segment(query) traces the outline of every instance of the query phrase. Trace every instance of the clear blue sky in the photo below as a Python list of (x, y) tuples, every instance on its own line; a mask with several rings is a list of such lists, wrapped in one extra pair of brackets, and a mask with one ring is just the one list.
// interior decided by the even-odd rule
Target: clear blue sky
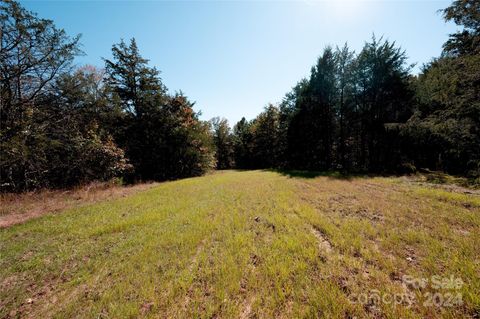
[(326, 45), (342, 45), (346, 42), (358, 53), (365, 40), (371, 39), (372, 33), (396, 41), (408, 54), (410, 63), (417, 63), (416, 72), (421, 65), (440, 53), (442, 44), (456, 28), (451, 24), (445, 24), (437, 11), (449, 5), (450, 1), (350, 1), (344, 0), (318, 1), (276, 2), (271, 1), (225, 2), (103, 1), (20, 1), (28, 9), (38, 13), (42, 17), (54, 20), (57, 26), (65, 29), (70, 36), (81, 32), (83, 49), (87, 55), (77, 59), (76, 63), (103, 66), (102, 57), (109, 58), (112, 44), (135, 36), (142, 55), (150, 60), (150, 64), (162, 70), (162, 79), (172, 93), (181, 89), (191, 100), (196, 101), (195, 110), (202, 110), (202, 119), (209, 119), (215, 116), (225, 117), (233, 124), (244, 116), (248, 119), (254, 118), (268, 102), (279, 102), (297, 81), (309, 74), (309, 70)]

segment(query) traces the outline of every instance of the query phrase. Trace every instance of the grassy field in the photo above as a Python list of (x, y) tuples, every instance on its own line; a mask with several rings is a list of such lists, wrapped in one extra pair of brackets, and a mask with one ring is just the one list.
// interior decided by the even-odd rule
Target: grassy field
[(270, 318), (326, 317), (331, 318), (451, 318), (480, 316), (480, 194), (457, 187), (444, 187), (419, 183), (407, 178), (321, 176), (263, 171), (225, 171), (203, 177), (163, 183), (124, 197), (83, 205), (0, 229), (0, 318), (21, 317), (48, 318), (130, 318), (140, 316), (158, 318)]

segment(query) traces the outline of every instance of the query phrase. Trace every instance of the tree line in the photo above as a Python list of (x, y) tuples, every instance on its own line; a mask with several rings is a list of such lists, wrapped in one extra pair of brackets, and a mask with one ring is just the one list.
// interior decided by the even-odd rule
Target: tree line
[(39, 18), (16, 2), (3, 0), (0, 4), (1, 39), (0, 58), (1, 93), (0, 106), (0, 151), (1, 189), (5, 191), (19, 191), (44, 187), (67, 187), (95, 180), (107, 180), (119, 176), (127, 181), (146, 180), (163, 180), (200, 175), (215, 167), (215, 152), (209, 123), (199, 120), (198, 115), (193, 109), (193, 104), (182, 92), (170, 94), (162, 82), (159, 71), (148, 65), (148, 60), (142, 57), (134, 39), (127, 43), (123, 41), (112, 46), (112, 59), (105, 59), (105, 67), (101, 69), (90, 66), (72, 68), (72, 60), (81, 53), (79, 46), (79, 36), (69, 37), (50, 20)]
[(214, 124), (217, 148), (220, 152), (217, 157), (220, 168), (236, 167), (241, 168), (280, 168), (310, 170), (336, 170), (346, 172), (382, 172), (413, 173), (419, 168), (443, 171), (470, 177), (479, 181), (480, 169), (480, 2), (475, 0), (458, 0), (442, 11), (445, 21), (453, 21), (463, 29), (449, 36), (439, 57), (424, 65), (419, 75), (413, 75), (405, 52), (393, 42), (373, 37), (357, 54), (346, 45), (340, 48), (326, 47), (312, 68), (309, 77), (300, 80), (278, 105), (269, 105), (255, 119), (248, 121), (244, 118), (230, 130), (226, 121), (216, 120)]
[(80, 36), (70, 37), (50, 20), (40, 18), (13, 0), (0, 0), (1, 39), (0, 56), (0, 189), (4, 191), (20, 191), (46, 187), (67, 187), (96, 180), (107, 180), (118, 177), (128, 182), (143, 180), (165, 180), (200, 175), (212, 169), (243, 168), (270, 168), (316, 170), (338, 170), (346, 172), (412, 172), (417, 168), (427, 168), (480, 178), (480, 33), (479, 2), (474, 0), (457, 0), (443, 12), (444, 18), (464, 27), (449, 37), (440, 56), (424, 66), (420, 74), (415, 77), (406, 62), (406, 53), (389, 40), (372, 38), (358, 54), (344, 46), (340, 48), (327, 47), (313, 66), (309, 77), (299, 81), (278, 105), (269, 105), (255, 119), (248, 121), (244, 118), (231, 128), (225, 119), (216, 118), (203, 122), (193, 108), (194, 104), (181, 92), (169, 93), (156, 69), (141, 55), (134, 39), (112, 45), (112, 59), (104, 59), (104, 68), (90, 66), (74, 67), (72, 62), (80, 53)]

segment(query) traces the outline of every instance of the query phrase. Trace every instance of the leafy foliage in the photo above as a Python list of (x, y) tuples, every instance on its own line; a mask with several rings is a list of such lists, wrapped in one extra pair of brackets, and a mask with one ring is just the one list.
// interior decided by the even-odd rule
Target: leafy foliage
[(162, 82), (159, 70), (148, 65), (148, 60), (141, 55), (135, 39), (112, 45), (112, 59), (105, 59), (105, 70), (90, 66), (73, 69), (70, 62), (81, 53), (78, 36), (70, 38), (49, 20), (39, 18), (13, 0), (3, 0), (0, 4), (1, 39), (0, 61), (0, 188), (4, 191), (19, 191), (44, 187), (66, 187), (85, 182), (121, 177), (128, 181), (145, 180), (162, 180), (201, 175), (212, 168), (274, 168), (382, 172), (414, 172), (420, 167), (480, 178), (480, 8), (477, 0), (457, 0), (442, 12), (446, 21), (453, 21), (463, 28), (445, 42), (443, 54), (424, 67), (420, 75), (412, 76), (406, 61), (406, 54), (395, 43), (373, 37), (359, 53), (352, 52), (346, 45), (341, 48), (326, 47), (312, 68), (309, 77), (298, 82), (278, 106), (270, 104), (255, 119), (248, 121), (244, 118), (231, 128), (225, 119), (215, 118), (208, 122), (201, 121), (193, 108), (194, 104), (181, 91), (171, 95)]
[(156, 69), (148, 67), (148, 60), (141, 57), (134, 38), (128, 46), (122, 41), (112, 47), (113, 60), (106, 60), (107, 85), (110, 93), (110, 98), (115, 107), (122, 110), (117, 119), (115, 127), (115, 138), (126, 151), (127, 156), (135, 167), (134, 179), (150, 180), (148, 179), (160, 180), (199, 175), (213, 167), (214, 163), (211, 142), (211, 134), (206, 124), (200, 122), (197, 115), (193, 110), (193, 105), (181, 92), (172, 96), (168, 95)]
[(450, 35), (450, 39), (444, 44), (444, 50), (446, 54), (461, 55), (465, 55), (469, 54), (476, 55), (480, 54), (480, 2), (477, 0), (455, 0), (450, 7), (443, 10), (444, 20), (449, 21), (453, 20), (456, 24), (464, 27), (463, 30)]
[(159, 71), (148, 66), (148, 61), (141, 56), (134, 38), (128, 45), (122, 41), (112, 47), (113, 60), (105, 60), (106, 68), (102, 70), (89, 66), (72, 71), (70, 64), (74, 57), (81, 53), (78, 47), (78, 36), (70, 40), (63, 30), (56, 29), (52, 21), (38, 18), (13, 1), (4, 1), (1, 5), (2, 38), (1, 52), (1, 88), (0, 181), (2, 190), (17, 191), (42, 187), (66, 187), (95, 180), (106, 180), (119, 175), (130, 180), (160, 180), (199, 175), (214, 167), (213, 139), (208, 123), (200, 121), (192, 108), (193, 104), (181, 93), (169, 95), (159, 76)]
[(446, 54), (425, 66), (416, 83), (416, 112), (409, 121), (404, 133), (408, 140), (410, 147), (405, 149), (418, 165), (476, 178), (480, 178), (480, 26), (480, 9), (478, 1), (461, 0), (457, 1), (443, 11), (446, 20), (452, 20), (456, 23), (464, 26), (464, 30), (450, 36), (444, 47)]

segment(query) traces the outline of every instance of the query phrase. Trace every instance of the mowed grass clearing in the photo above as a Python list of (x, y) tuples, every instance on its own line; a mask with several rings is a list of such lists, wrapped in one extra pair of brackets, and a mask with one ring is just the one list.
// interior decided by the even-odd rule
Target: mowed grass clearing
[[(60, 214), (48, 215), (0, 230), (0, 318), (21, 317), (48, 318), (128, 318), (141, 317), (164, 318), (354, 318), (437, 318), (479, 317), (480, 313), (480, 196), (474, 192), (464, 192), (413, 183), (406, 178), (367, 177), (337, 178), (333, 176), (306, 176), (265, 171), (226, 171), (206, 176), (165, 183), (126, 197), (70, 209)], [(404, 284), (405, 275), (418, 279), (443, 278), (461, 278), (461, 287), (440, 290), (429, 285), (422, 287)], [(460, 293), (462, 304), (429, 303), (429, 294)], [(370, 296), (405, 296), (414, 296), (413, 303), (395, 302), (387, 298), (379, 300)]]

